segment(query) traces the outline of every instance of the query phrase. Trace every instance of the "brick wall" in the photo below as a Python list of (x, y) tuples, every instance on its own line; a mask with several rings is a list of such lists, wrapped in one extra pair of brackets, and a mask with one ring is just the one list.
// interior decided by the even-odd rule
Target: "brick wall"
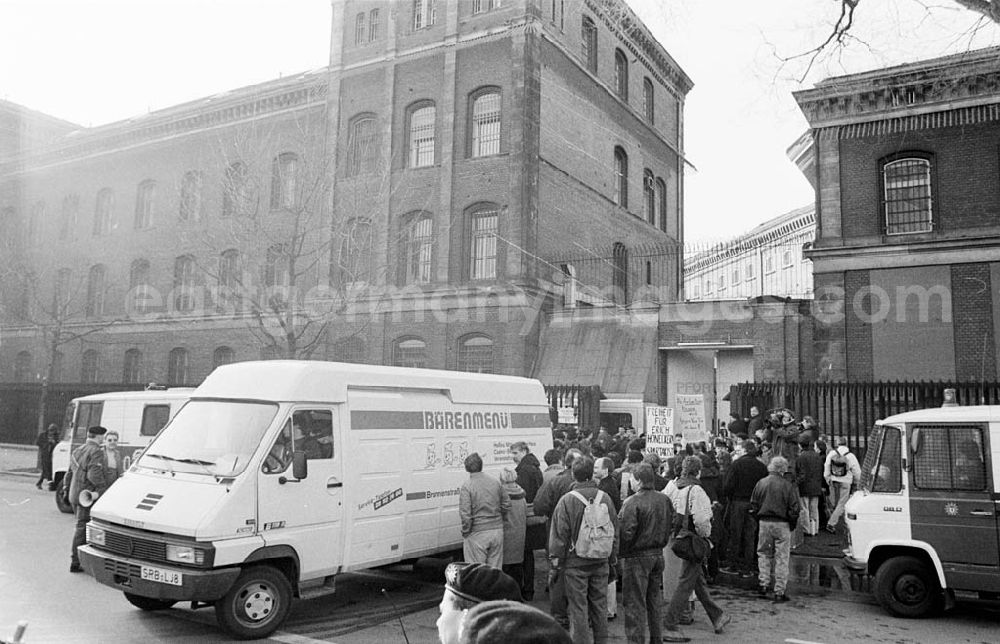
[(951, 265), (952, 308), (954, 331), (955, 375), (958, 381), (969, 380), (991, 382), (997, 378), (993, 312), (993, 300), (996, 286), (992, 284), (989, 263)]
[(847, 380), (852, 381), (871, 381), (873, 371), (871, 326), (870, 319), (872, 311), (872, 295), (862, 290), (870, 286), (869, 271), (847, 271), (844, 276), (845, 304), (845, 336), (847, 357)]

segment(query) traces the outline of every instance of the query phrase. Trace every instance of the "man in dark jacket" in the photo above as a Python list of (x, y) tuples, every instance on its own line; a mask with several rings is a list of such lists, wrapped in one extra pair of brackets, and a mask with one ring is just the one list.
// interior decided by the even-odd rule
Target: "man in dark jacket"
[(765, 420), (757, 406), (752, 406), (750, 412), (751, 417), (750, 417), (747, 428), (748, 438), (755, 438), (762, 439), (763, 435), (758, 435), (759, 430), (761, 433), (764, 429)]
[(749, 511), (752, 493), (757, 482), (767, 476), (767, 467), (757, 458), (758, 454), (756, 445), (751, 439), (743, 442), (744, 455), (734, 461), (728, 470), (724, 478), (721, 495), (728, 502), (727, 513), (728, 534), (727, 538), (729, 549), (728, 555), (729, 565), (727, 572), (737, 572), (746, 577), (752, 577), (755, 560), (756, 538), (756, 521)]
[(643, 644), (662, 641), (662, 592), (661, 583), (664, 566), (663, 549), (667, 543), (672, 521), (673, 508), (669, 497), (656, 491), (654, 471), (650, 464), (644, 463), (635, 468), (635, 476), (641, 484), (640, 490), (625, 501), (619, 514), (619, 524), (621, 533), (619, 550), (623, 563), (623, 603), (625, 611), (625, 626), (627, 641), (633, 644)]
[(786, 590), (789, 567), (791, 536), (791, 529), (798, 522), (799, 508), (798, 492), (793, 484), (783, 477), (788, 469), (788, 462), (784, 457), (774, 456), (767, 467), (769, 475), (756, 484), (751, 497), (751, 507), (759, 522), (759, 534), (757, 547), (759, 570), (759, 593), (763, 596), (767, 595), (772, 569), (774, 574), (774, 603), (788, 602)]
[(86, 441), (72, 453), (70, 463), (72, 475), (69, 500), (76, 513), (76, 524), (71, 549), (71, 573), (83, 572), (78, 555), (77, 548), (86, 544), (86, 526), (90, 518), (90, 506), (80, 505), (80, 496), (85, 490), (99, 495), (104, 493), (108, 486), (106, 474), (106, 464), (103, 447), (104, 438), (107, 431), (105, 427), (93, 426), (88, 429)]
[[(544, 482), (535, 497), (533, 507), (535, 515), (547, 517), (546, 536), (551, 534), (552, 517), (558, 502), (570, 489), (574, 482), (572, 470), (572, 465), (576, 458), (582, 456), (581, 452), (574, 447), (566, 451), (563, 461), (564, 469), (552, 478)], [(565, 593), (565, 575), (554, 576), (550, 574), (549, 592), (550, 596), (550, 609), (553, 617), (562, 625), (568, 627), (568, 620), (567, 605)]]
[(738, 413), (732, 412), (726, 428), (733, 438), (739, 440), (745, 440), (748, 436), (748, 425)]
[(796, 469), (798, 488), (802, 503), (801, 511), (806, 512), (805, 534), (815, 536), (820, 528), (819, 501), (823, 493), (825, 456), (817, 451), (814, 442), (810, 441), (803, 445), (803, 450), (797, 458), (796, 463)]
[(573, 549), (578, 539), (586, 504), (572, 494), (564, 494), (554, 510), (549, 540), (549, 559), (555, 575), (565, 578), (565, 594), (567, 599), (570, 637), (575, 644), (603, 644), (608, 640), (607, 623), (607, 591), (609, 568), (616, 565), (619, 537), (618, 520), (612, 500), (598, 489), (593, 479), (594, 463), (589, 457), (581, 456), (573, 461), (572, 472), (574, 480), (571, 490), (584, 496), (588, 503), (600, 496), (600, 502), (605, 505), (615, 529), (611, 556), (607, 559), (589, 559), (578, 556)]
[[(526, 442), (518, 441), (511, 445), (510, 452), (516, 464), (515, 470), (517, 477), (517, 483), (525, 492), (525, 499), (528, 504), (533, 504), (536, 495), (543, 483), (543, 477), (538, 460), (531, 452)], [(525, 544), (521, 593), (526, 601), (533, 599), (534, 593), (535, 577), (534, 546), (543, 547), (540, 543), (536, 544), (535, 532), (542, 533), (544, 529), (544, 523), (535, 523), (535, 516), (532, 511), (527, 521), (527, 526)], [(539, 538), (548, 536), (540, 533)]]

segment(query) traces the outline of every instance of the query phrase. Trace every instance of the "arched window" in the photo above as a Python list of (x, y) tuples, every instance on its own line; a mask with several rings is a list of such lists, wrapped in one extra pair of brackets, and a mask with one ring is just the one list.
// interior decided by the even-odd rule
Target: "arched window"
[(234, 249), (230, 249), (223, 252), (220, 256), (218, 274), (219, 302), (223, 304), (229, 304), (238, 300), (240, 290), (239, 286), (240, 282), (240, 255), (238, 251)]
[(130, 267), (129, 284), (129, 303), (131, 312), (142, 314), (148, 312), (152, 304), (150, 296), (150, 263), (144, 259), (138, 259), (133, 261)]
[(655, 102), (654, 93), (654, 87), (652, 82), (647, 76), (643, 80), (643, 98), (644, 116), (648, 123), (652, 125), (654, 122)]
[(355, 44), (360, 45), (365, 43), (367, 34), (366, 27), (366, 17), (364, 12), (356, 14), (355, 25)]
[(412, 23), (414, 31), (429, 27), (434, 25), (436, 21), (436, 0), (413, 0), (413, 18)]
[(95, 265), (90, 268), (88, 276), (87, 291), (87, 297), (85, 311), (86, 317), (99, 317), (104, 314), (106, 290), (106, 268), (102, 265)]
[(472, 95), (471, 118), (471, 157), (481, 157), (499, 154), (501, 149), (501, 94), (498, 88), (488, 88), (479, 91)]
[(581, 26), (582, 50), (582, 57), (585, 62), (586, 66), (591, 72), (596, 73), (598, 68), (597, 43), (597, 29), (593, 21), (589, 17), (583, 16)]
[(109, 188), (103, 188), (98, 192), (96, 200), (94, 224), (93, 235), (98, 236), (109, 235), (115, 226), (114, 221), (114, 204), (115, 206), (114, 192)]
[(497, 278), (498, 258), (499, 212), (496, 206), (491, 204), (484, 204), (471, 212), (470, 221), (471, 236), (470, 255), (470, 278), (474, 280), (493, 279)]
[(286, 152), (279, 155), (273, 160), (272, 167), (271, 194), (270, 209), (291, 209), (295, 207), (297, 202), (297, 184), (299, 168), (299, 157), (294, 153)]
[(235, 162), (226, 168), (223, 189), (223, 205), (222, 216), (226, 217), (237, 215), (252, 215), (256, 207), (256, 195), (252, 185), (246, 165), (241, 162)]
[(46, 205), (44, 201), (37, 201), (31, 207), (27, 221), (25, 223), (24, 236), (25, 246), (33, 246), (38, 240), (39, 231), (44, 221)]
[(142, 352), (134, 348), (126, 351), (124, 356), (123, 373), (123, 383), (128, 384), (139, 384), (143, 382), (143, 376), (142, 369), (143, 365), (142, 358)]
[(227, 346), (220, 346), (215, 349), (213, 353), (213, 369), (223, 365), (229, 364), (235, 362), (235, 354), (233, 349)]
[(478, 334), (473, 334), (459, 339), (457, 367), (461, 371), (480, 373), (494, 373), (494, 343), (492, 339), (484, 335)]
[(281, 288), (290, 286), (289, 257), (284, 244), (275, 244), (268, 248), (266, 256), (264, 282), (266, 288)]
[(143, 229), (151, 227), (153, 222), (154, 208), (156, 188), (156, 182), (152, 180), (145, 180), (139, 184), (137, 191), (134, 224), (135, 229)]
[(628, 208), (628, 156), (624, 149), (617, 145), (614, 149), (614, 170), (613, 199), (615, 203), (624, 208)]
[(932, 231), (933, 227), (932, 182), (932, 160), (929, 155), (921, 153), (917, 154), (907, 153), (906, 156), (897, 156), (883, 162), (882, 174), (883, 192), (883, 207), (886, 234), (906, 234)]
[(615, 49), (615, 90), (624, 101), (628, 102), (628, 89), (629, 85), (628, 70), (628, 62), (627, 57), (621, 49)]
[(65, 318), (67, 314), (67, 309), (71, 303), (73, 298), (73, 290), (71, 282), (72, 278), (72, 271), (68, 268), (62, 268), (57, 271), (55, 278), (53, 292), (53, 303), (52, 308), (54, 315), (61, 318)]
[(347, 222), (344, 232), (344, 237), (341, 247), (341, 268), (346, 282), (368, 282), (371, 277), (370, 273), (372, 249), (372, 240), (371, 221), (367, 218), (352, 218)]
[(380, 21), (380, 14), (379, 9), (372, 9), (369, 13), (369, 41), (374, 41), (379, 37)]
[(173, 349), (169, 352), (168, 359), (168, 367), (167, 380), (170, 385), (185, 385), (189, 383), (188, 362), (188, 350), (178, 347)]
[(183, 220), (197, 221), (201, 219), (202, 209), (203, 173), (199, 171), (187, 171), (182, 178), (180, 207), (179, 218)]
[(351, 363), (363, 364), (367, 362), (366, 348), (364, 339), (356, 336), (352, 336), (340, 340), (336, 342), (333, 348), (334, 360), (342, 362)]
[(196, 267), (194, 257), (189, 255), (176, 257), (174, 265), (174, 304), (177, 312), (188, 312), (193, 311), (196, 302), (195, 285), (195, 273)]
[(644, 217), (649, 224), (655, 226), (656, 224), (656, 206), (655, 181), (653, 173), (648, 169), (644, 169), (643, 176), (643, 197)]
[(349, 176), (373, 172), (376, 167), (376, 163), (378, 147), (377, 140), (376, 120), (373, 115), (365, 114), (354, 118), (350, 123), (348, 145), (347, 172)]
[(434, 165), (435, 160), (435, 124), (436, 110), (434, 104), (423, 103), (414, 106), (408, 114), (408, 159), (409, 167), (414, 168)]
[(82, 353), (81, 368), (81, 382), (86, 383), (96, 383), (98, 380), (99, 356), (96, 349), (88, 349)]
[(427, 213), (417, 213), (403, 220), (404, 224), (402, 239), (403, 245), (400, 270), (401, 284), (409, 284), (427, 283), (432, 280), (433, 240), (433, 221), (431, 215)]
[(616, 242), (613, 247), (613, 275), (612, 279), (613, 293), (613, 299), (618, 304), (627, 305), (629, 300), (628, 288), (629, 290), (628, 275), (629, 267), (628, 252), (624, 244), (620, 242)]
[(63, 198), (59, 229), (59, 239), (64, 241), (69, 239), (75, 235), (78, 223), (79, 209), (79, 196), (76, 194), (70, 194)]
[(666, 231), (667, 227), (666, 214), (667, 210), (666, 205), (666, 185), (662, 178), (657, 177), (655, 184), (656, 219), (661, 230)]
[(392, 357), (394, 366), (421, 368), (426, 368), (426, 343), (421, 339), (409, 337), (410, 338), (401, 338), (394, 343)]
[(30, 351), (21, 351), (16, 354), (15, 358), (13, 378), (15, 382), (30, 382), (35, 380), (34, 376), (33, 357)]

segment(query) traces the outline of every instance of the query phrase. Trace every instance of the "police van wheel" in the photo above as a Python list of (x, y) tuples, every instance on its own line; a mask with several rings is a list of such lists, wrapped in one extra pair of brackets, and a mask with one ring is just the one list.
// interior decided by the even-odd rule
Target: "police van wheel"
[(932, 570), (922, 561), (914, 557), (894, 557), (885, 562), (877, 571), (875, 581), (875, 594), (881, 605), (894, 615), (909, 618), (925, 616), (934, 611), (940, 603), (940, 588)]
[(255, 566), (243, 570), (226, 595), (215, 603), (216, 618), (220, 625), (241, 639), (254, 639), (267, 637), (279, 627), (289, 613), (292, 596), (292, 587), (287, 578), (279, 571), (269, 566)]
[(168, 609), (174, 605), (177, 601), (152, 598), (124, 592), (125, 598), (134, 606), (144, 611), (155, 611)]

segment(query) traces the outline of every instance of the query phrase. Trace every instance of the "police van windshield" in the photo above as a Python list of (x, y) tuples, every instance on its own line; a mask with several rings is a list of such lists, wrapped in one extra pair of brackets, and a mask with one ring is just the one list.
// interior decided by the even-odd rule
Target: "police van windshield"
[(902, 489), (901, 433), (899, 428), (889, 425), (876, 425), (868, 438), (866, 454), (861, 467), (862, 474), (861, 483), (861, 488), (867, 492), (899, 493)]
[(147, 448), (137, 463), (138, 467), (179, 472), (229, 477), (240, 474), (246, 467), (278, 410), (277, 404), (263, 403), (192, 400), (185, 405)]

